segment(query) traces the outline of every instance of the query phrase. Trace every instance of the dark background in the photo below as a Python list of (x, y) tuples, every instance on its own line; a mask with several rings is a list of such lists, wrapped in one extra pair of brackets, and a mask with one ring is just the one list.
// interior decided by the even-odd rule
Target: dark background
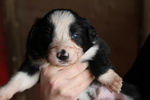
[[(28, 33), (32, 25), (37, 17), (41, 17), (49, 11), (56, 8), (64, 8), (71, 9), (79, 13), (79, 15), (88, 19), (90, 23), (94, 26), (98, 33), (100, 37), (106, 41), (110, 48), (111, 52), (110, 59), (117, 68), (119, 75), (123, 77), (125, 74), (131, 67), (138, 53), (146, 38), (150, 31), (150, 11), (147, 10), (150, 9), (150, 0), (1, 0), (0, 3), (0, 62), (0, 83), (2, 84), (6, 82), (8, 78), (8, 75), (12, 75), (17, 70), (24, 58), (25, 49), (25, 45)], [(37, 90), (38, 84), (35, 87), (22, 93), (20, 93), (14, 97), (14, 100), (39, 100), (37, 94), (38, 88)]]

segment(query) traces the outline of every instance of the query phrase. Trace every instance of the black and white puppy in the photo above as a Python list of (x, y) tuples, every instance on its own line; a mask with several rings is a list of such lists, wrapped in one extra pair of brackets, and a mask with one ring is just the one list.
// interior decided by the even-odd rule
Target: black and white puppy
[[(99, 38), (94, 28), (83, 18), (82, 18), (76, 13), (71, 10), (63, 9), (58, 9), (51, 11), (42, 18), (37, 20), (30, 30), (27, 42), (27, 47), (26, 52), (25, 59), (17, 73), (12, 77), (8, 83), (0, 88), (0, 100), (7, 100), (11, 98), (15, 93), (24, 91), (25, 90), (30, 88), (38, 82), (41, 69), (49, 65), (54, 65), (59, 67), (64, 66), (68, 66), (72, 64), (74, 64), (79, 61), (83, 62), (83, 61), (88, 63), (89, 64), (89, 68), (92, 73), (96, 78), (102, 85), (96, 85), (99, 87), (94, 86), (94, 89), (93, 86), (94, 85), (98, 83), (93, 82), (93, 84), (84, 92), (79, 96), (79, 100), (98, 100), (97, 97), (96, 93), (97, 89), (103, 86), (103, 85), (106, 86), (105, 91), (106, 89), (109, 93), (108, 89), (115, 92), (120, 92), (122, 85), (122, 80), (114, 70), (114, 68), (110, 61), (108, 60), (109, 50), (104, 41)], [(116, 100), (114, 99), (106, 99), (108, 100)], [(133, 100), (132, 98), (130, 99), (125, 99), (128, 100)]]

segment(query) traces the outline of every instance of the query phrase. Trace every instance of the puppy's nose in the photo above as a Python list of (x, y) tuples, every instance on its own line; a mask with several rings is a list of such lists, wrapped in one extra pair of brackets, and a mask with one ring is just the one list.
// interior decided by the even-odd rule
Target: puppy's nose
[(63, 61), (67, 60), (69, 58), (69, 54), (67, 53), (66, 52), (64, 49), (62, 50), (59, 52), (58, 52), (56, 56), (57, 56), (57, 58)]

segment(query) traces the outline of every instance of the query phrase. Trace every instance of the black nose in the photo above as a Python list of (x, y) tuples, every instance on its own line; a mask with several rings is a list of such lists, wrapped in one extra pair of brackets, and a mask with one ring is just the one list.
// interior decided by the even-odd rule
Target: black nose
[(57, 56), (57, 58), (63, 61), (67, 60), (69, 58), (69, 54), (67, 53), (66, 52), (64, 49), (62, 50), (59, 52), (58, 52), (56, 56)]

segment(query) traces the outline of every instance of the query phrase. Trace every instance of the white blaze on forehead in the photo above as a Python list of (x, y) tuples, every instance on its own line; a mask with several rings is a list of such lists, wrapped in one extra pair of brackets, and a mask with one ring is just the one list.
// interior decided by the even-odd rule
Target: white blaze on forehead
[(69, 32), (70, 24), (74, 22), (75, 18), (71, 12), (69, 11), (56, 11), (52, 14), (51, 19), (51, 20), (55, 27), (54, 34), (56, 35), (54, 37), (55, 41), (59, 41), (64, 42), (69, 39), (70, 39)]

